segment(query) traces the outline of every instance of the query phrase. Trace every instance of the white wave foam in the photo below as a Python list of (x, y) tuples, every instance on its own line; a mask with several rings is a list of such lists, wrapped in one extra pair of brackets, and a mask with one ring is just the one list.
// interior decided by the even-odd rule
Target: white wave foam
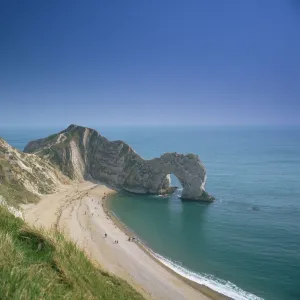
[[(237, 300), (265, 300), (260, 297), (245, 291), (241, 289), (232, 282), (223, 280), (209, 274), (202, 274), (196, 273), (160, 255), (147, 246), (146, 243), (137, 237), (135, 237), (137, 242), (147, 249), (151, 254), (163, 264), (167, 267), (183, 277), (188, 279), (201, 285), (203, 285), (215, 291), (232, 299)], [(130, 230), (125, 224), (121, 222), (117, 215), (115, 215), (113, 211), (111, 211), (114, 216), (128, 229)], [(158, 197), (161, 195), (157, 195)]]
[(160, 255), (154, 252), (150, 249), (148, 249), (159, 261), (172, 270), (182, 276), (201, 285), (203, 285), (219, 293), (236, 300), (262, 300), (264, 299), (253, 294), (247, 292), (241, 289), (234, 284), (229, 281), (222, 280), (211, 275), (207, 274), (199, 274), (191, 271), (183, 267)]

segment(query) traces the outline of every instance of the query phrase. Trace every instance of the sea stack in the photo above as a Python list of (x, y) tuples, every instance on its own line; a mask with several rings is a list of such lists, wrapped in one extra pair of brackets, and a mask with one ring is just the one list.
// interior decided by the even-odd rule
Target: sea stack
[(33, 153), (48, 160), (55, 165), (66, 175), (73, 180), (94, 180), (109, 184), (132, 193), (151, 194), (160, 194), (173, 192), (174, 188), (170, 186), (169, 174), (174, 174), (179, 180), (183, 188), (181, 199), (200, 201), (211, 201), (214, 199), (205, 191), (206, 171), (204, 166), (197, 155), (191, 154), (166, 153), (157, 158), (149, 160), (145, 160), (140, 156), (128, 145), (121, 141), (109, 141), (95, 130), (88, 128), (75, 125), (70, 125), (67, 129), (43, 139), (36, 140), (31, 142), (25, 147), (24, 152)]

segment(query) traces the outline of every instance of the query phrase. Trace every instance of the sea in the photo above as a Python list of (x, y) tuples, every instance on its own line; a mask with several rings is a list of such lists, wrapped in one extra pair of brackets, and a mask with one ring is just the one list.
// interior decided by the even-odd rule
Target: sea
[[(166, 152), (197, 153), (207, 169), (206, 191), (217, 199), (212, 203), (189, 202), (180, 200), (181, 187), (176, 177), (171, 173), (172, 185), (179, 187), (175, 193), (167, 197), (159, 195), (135, 195), (127, 193), (120, 193), (110, 199), (110, 206), (115, 216), (143, 242), (161, 262), (183, 276), (198, 283), (202, 284), (234, 299), (300, 300), (300, 127), (155, 127), (100, 127), (96, 130), (111, 140), (123, 140), (133, 147), (144, 159), (151, 159)], [(31, 140), (47, 136), (64, 128), (0, 128), (0, 135), (15, 147), (21, 150)]]

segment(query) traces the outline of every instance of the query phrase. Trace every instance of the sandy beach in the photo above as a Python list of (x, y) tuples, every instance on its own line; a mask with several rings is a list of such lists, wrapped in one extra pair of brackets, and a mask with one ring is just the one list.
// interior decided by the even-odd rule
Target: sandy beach
[[(44, 196), (38, 204), (34, 205), (23, 205), (25, 220), (35, 226), (42, 226), (48, 229), (53, 227), (62, 231), (82, 248), (94, 263), (100, 265), (103, 269), (124, 279), (148, 299), (212, 299), (204, 294), (197, 286), (194, 287), (185, 280), (163, 266), (143, 250), (134, 242), (129, 242), (127, 233), (122, 231), (106, 213), (106, 211), (103, 207), (103, 196), (116, 192), (103, 185), (99, 185), (89, 182), (84, 182), (76, 184), (61, 187), (59, 192), (49, 195)], [(216, 295), (211, 298), (224, 298)]]

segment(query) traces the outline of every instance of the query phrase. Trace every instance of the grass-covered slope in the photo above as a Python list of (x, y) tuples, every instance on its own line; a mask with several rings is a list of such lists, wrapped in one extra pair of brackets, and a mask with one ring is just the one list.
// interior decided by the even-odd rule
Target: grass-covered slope
[(74, 243), (65, 240), (63, 236), (55, 232), (44, 232), (30, 227), (20, 219), (15, 217), (8, 212), (6, 208), (0, 205), (0, 299), (14, 299), (18, 300), (27, 299), (103, 299), (114, 300), (143, 299), (137, 292), (125, 282), (95, 267), (88, 259), (83, 252), (78, 249)]

